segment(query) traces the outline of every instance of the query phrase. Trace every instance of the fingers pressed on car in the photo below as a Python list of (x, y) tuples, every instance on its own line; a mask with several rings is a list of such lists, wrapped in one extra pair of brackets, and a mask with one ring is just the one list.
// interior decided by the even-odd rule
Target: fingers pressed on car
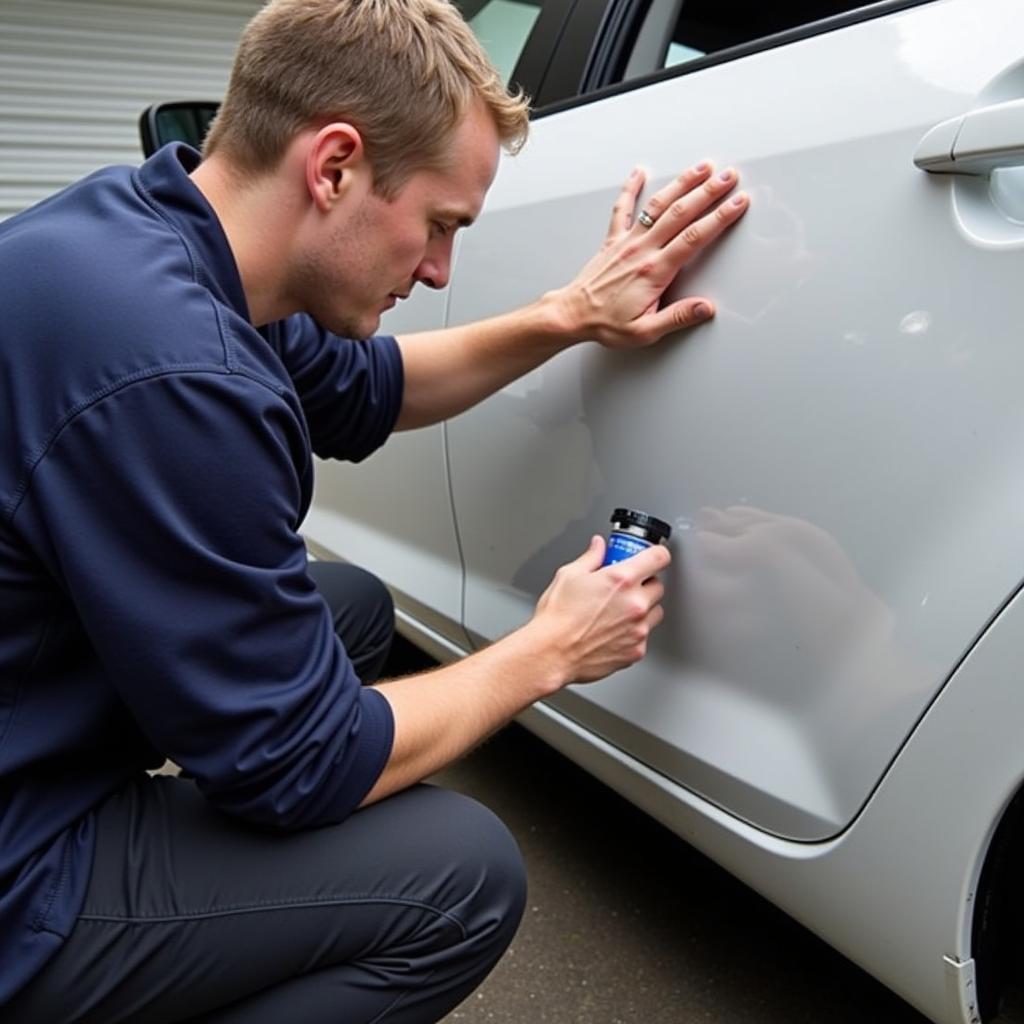
[(608, 232), (609, 237), (614, 237), (627, 231), (632, 223), (638, 197), (645, 183), (646, 176), (641, 167), (635, 167), (625, 181), (613, 206)]
[(749, 204), (749, 198), (746, 193), (740, 192), (725, 201), (703, 216), (685, 225), (680, 219), (679, 225), (681, 229), (665, 245), (662, 251), (674, 267), (680, 266), (715, 239), (744, 214)]
[(670, 204), (652, 228), (651, 233), (654, 239), (666, 244), (708, 210), (723, 200), (739, 181), (738, 174), (730, 167), (719, 174), (712, 176), (699, 187), (693, 189)]
[[(711, 178), (713, 167), (709, 161), (703, 161), (685, 171), (649, 198), (643, 205), (643, 209), (656, 224), (671, 204), (692, 191)], [(654, 229), (645, 227), (638, 222), (636, 226), (639, 231), (644, 232)]]

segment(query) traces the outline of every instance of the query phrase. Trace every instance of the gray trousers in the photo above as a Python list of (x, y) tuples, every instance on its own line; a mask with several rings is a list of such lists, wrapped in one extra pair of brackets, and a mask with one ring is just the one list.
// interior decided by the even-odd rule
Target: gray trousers
[[(96, 857), (84, 908), (67, 942), (42, 971), (0, 1013), (0, 1024), (280, 1024), (418, 1024), (440, 1020), (478, 985), (505, 951), (519, 923), (525, 897), (525, 876), (516, 844), (498, 818), (470, 799), (423, 784), (359, 811), (340, 825), (285, 834), (238, 822), (211, 808), (188, 779), (140, 776), (98, 808)], [(379, 661), (383, 626), (363, 623), (364, 650), (350, 648), (356, 662), (368, 645)], [(321, 587), (348, 592), (379, 586), (363, 573), (346, 587), (338, 577)], [(352, 615), (335, 614), (340, 633), (367, 608), (366, 592)], [(375, 615), (390, 605), (385, 592)]]

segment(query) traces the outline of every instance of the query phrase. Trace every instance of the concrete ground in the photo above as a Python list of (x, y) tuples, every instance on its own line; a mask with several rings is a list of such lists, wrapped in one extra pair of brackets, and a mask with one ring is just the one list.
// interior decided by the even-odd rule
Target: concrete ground
[(529, 869), (530, 894), (522, 926), (509, 952), (480, 989), (445, 1019), (445, 1024), (756, 1024), (800, 1024), (926, 1024), (925, 1018), (786, 915), (515, 724), (432, 781), (474, 796), (500, 814), (519, 840)]

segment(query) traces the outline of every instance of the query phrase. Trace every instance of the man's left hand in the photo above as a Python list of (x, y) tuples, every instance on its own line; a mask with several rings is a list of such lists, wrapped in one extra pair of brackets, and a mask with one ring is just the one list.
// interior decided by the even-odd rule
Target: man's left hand
[(684, 172), (650, 198), (638, 212), (637, 202), (646, 177), (639, 167), (629, 175), (612, 210), (611, 222), (602, 247), (571, 283), (546, 298), (554, 298), (560, 306), (568, 333), (579, 338), (590, 338), (614, 348), (642, 347), (653, 343), (667, 333), (701, 323), (715, 314), (714, 304), (706, 297), (688, 297), (659, 308), (662, 295), (684, 266), (741, 217), (749, 206), (749, 196), (742, 192), (731, 195), (739, 176), (731, 167), (716, 174), (710, 162), (704, 162)]

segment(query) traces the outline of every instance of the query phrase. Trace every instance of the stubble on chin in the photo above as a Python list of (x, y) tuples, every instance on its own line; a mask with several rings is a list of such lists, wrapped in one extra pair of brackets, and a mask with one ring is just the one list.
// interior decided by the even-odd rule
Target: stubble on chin
[(291, 284), (292, 295), (297, 296), (298, 311), (306, 313), (321, 327), (339, 336), (356, 340), (363, 340), (375, 335), (380, 323), (380, 316), (368, 314), (361, 316), (346, 310), (338, 309), (333, 300), (343, 291), (339, 282), (333, 281), (322, 269), (325, 264), (313, 258), (294, 268)]
[(329, 300), (322, 302), (308, 302), (305, 312), (321, 327), (337, 335), (354, 340), (364, 340), (374, 335), (379, 325), (379, 316), (369, 322), (368, 316), (358, 319), (345, 312), (329, 309)]
[(312, 317), (320, 326), (337, 335), (354, 340), (366, 340), (375, 334), (379, 326), (380, 318), (375, 318), (372, 324), (368, 324), (365, 319), (360, 323), (344, 315), (320, 317), (311, 312)]

